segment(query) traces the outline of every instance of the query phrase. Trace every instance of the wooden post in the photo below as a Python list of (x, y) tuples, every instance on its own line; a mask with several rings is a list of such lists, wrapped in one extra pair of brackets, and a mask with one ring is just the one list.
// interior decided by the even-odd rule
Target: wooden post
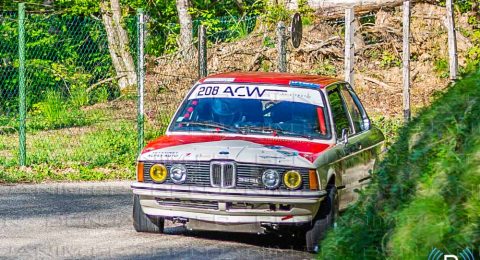
[(409, 43), (410, 39), (410, 14), (411, 16), (410, 7), (410, 0), (405, 0), (403, 4), (403, 105), (404, 119), (406, 122), (410, 120), (411, 113), (410, 110), (410, 47)]
[(199, 74), (199, 78), (203, 78), (207, 76), (208, 73), (207, 68), (207, 46), (206, 29), (204, 25), (200, 25), (198, 29), (198, 56)]
[(354, 84), (354, 21), (355, 17), (353, 8), (349, 8), (345, 10), (345, 67), (345, 81), (349, 83), (353, 88)]
[(458, 69), (458, 58), (457, 53), (456, 34), (454, 17), (454, 13), (452, 0), (446, 0), (447, 19), (448, 35), (448, 47), (449, 51), (450, 71), (450, 78), (451, 80), (455, 80), (457, 79)]
[(277, 70), (280, 72), (286, 72), (287, 70), (286, 48), (285, 35), (285, 27), (284, 22), (280, 21), (277, 26), (277, 47), (278, 57)]

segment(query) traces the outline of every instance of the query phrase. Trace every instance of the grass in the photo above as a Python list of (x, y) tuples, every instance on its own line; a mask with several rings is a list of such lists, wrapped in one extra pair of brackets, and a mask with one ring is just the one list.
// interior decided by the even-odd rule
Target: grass
[[(129, 100), (115, 106), (103, 104), (79, 110), (84, 117), (80, 118), (72, 117), (73, 123), (65, 125), (50, 124), (48, 119), (44, 118), (42, 114), (33, 115), (27, 119), (27, 167), (18, 167), (19, 148), (18, 128), (11, 123), (12, 127), (7, 128), (14, 130), (0, 132), (0, 183), (6, 183), (56, 181), (134, 179), (134, 169), (137, 152), (137, 129), (135, 114), (128, 110), (136, 107)], [(147, 140), (152, 139), (163, 133), (164, 129), (156, 129), (152, 126), (147, 124), (145, 133)], [(47, 126), (45, 131), (39, 127), (32, 127), (32, 124)], [(50, 115), (65, 113), (51, 110)], [(81, 124), (87, 120), (89, 124)]]
[(478, 194), (480, 186), (480, 105), (480, 72), (465, 77), (452, 86), (428, 108), (421, 111), (417, 117), (399, 130), (398, 136), (374, 175), (371, 185), (360, 194), (360, 200), (348, 209), (339, 219), (336, 228), (330, 232), (322, 243), (319, 257), (323, 259), (356, 259), (360, 258), (377, 259), (426, 259), (433, 247), (442, 251), (456, 254), (467, 247), (476, 250), (480, 242), (480, 198)]

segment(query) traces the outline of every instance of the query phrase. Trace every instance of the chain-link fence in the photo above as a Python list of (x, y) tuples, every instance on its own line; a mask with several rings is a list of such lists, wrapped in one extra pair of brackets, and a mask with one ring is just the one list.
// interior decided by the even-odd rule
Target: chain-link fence
[[(116, 82), (116, 72), (112, 64), (106, 33), (102, 21), (91, 17), (60, 15), (45, 13), (23, 13), (25, 9), (20, 8), (19, 12), (5, 12), (0, 14), (0, 31), (4, 36), (0, 46), (1, 61), (0, 70), (0, 168), (0, 172), (25, 171), (24, 178), (32, 171), (49, 175), (49, 178), (70, 179), (100, 179), (131, 175), (136, 154), (136, 92), (132, 91), (119, 92)], [(22, 109), (20, 94), (25, 89), (25, 108)], [(25, 69), (23, 85), (19, 69), (22, 65)], [(135, 34), (135, 17), (129, 32)], [(29, 166), (20, 170), (14, 167), (20, 164)], [(22, 124), (22, 114), (26, 111), (26, 121)], [(21, 144), (26, 141), (26, 148), (23, 152)], [(19, 47), (24, 49), (24, 58), (19, 51)], [(26, 135), (22, 136), (22, 127), (26, 128)], [(23, 35), (24, 45), (20, 39), (19, 33)], [(18, 14), (24, 15), (24, 20), (18, 18)], [(132, 50), (136, 47), (136, 41), (133, 41)], [(133, 59), (136, 52), (132, 51)]]
[(18, 41), (17, 16), (17, 12), (0, 12), (0, 31), (3, 35), (0, 45), (0, 132), (0, 164), (14, 164), (18, 157), (18, 146), (19, 142), (18, 135), (18, 124), (14, 119), (18, 112)]

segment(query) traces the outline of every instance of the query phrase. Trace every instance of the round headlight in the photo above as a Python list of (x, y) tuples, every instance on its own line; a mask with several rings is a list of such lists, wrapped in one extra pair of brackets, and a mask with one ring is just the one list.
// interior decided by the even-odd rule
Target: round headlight
[(167, 169), (164, 165), (160, 164), (154, 164), (150, 169), (149, 171), (151, 179), (155, 182), (158, 183), (163, 183), (167, 178)]
[(283, 177), (283, 181), (285, 186), (290, 189), (297, 189), (301, 186), (302, 182), (302, 178), (299, 172), (297, 171), (292, 170), (286, 172)]
[(174, 183), (179, 184), (185, 182), (187, 175), (187, 170), (185, 166), (180, 164), (174, 164), (170, 169), (170, 177), (171, 179)]
[(271, 169), (265, 170), (262, 175), (262, 181), (265, 187), (269, 189), (273, 189), (278, 188), (278, 187), (280, 183), (280, 176), (278, 172), (274, 170)]

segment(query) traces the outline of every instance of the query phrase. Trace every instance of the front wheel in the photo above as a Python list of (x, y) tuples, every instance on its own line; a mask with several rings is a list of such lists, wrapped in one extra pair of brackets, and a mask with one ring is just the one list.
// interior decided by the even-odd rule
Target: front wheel
[(305, 232), (306, 246), (307, 251), (315, 253), (319, 253), (319, 241), (324, 238), (325, 235), (329, 228), (333, 225), (336, 215), (338, 211), (338, 204), (336, 187), (332, 186), (329, 190), (328, 197), (323, 200), (321, 204), (318, 212), (316, 216), (312, 222), (310, 229)]
[(136, 231), (138, 232), (159, 233), (163, 233), (164, 225), (164, 218), (159, 217), (155, 216), (149, 216), (144, 213), (141, 207), (140, 202), (139, 195), (134, 195), (133, 212), (133, 225)]

